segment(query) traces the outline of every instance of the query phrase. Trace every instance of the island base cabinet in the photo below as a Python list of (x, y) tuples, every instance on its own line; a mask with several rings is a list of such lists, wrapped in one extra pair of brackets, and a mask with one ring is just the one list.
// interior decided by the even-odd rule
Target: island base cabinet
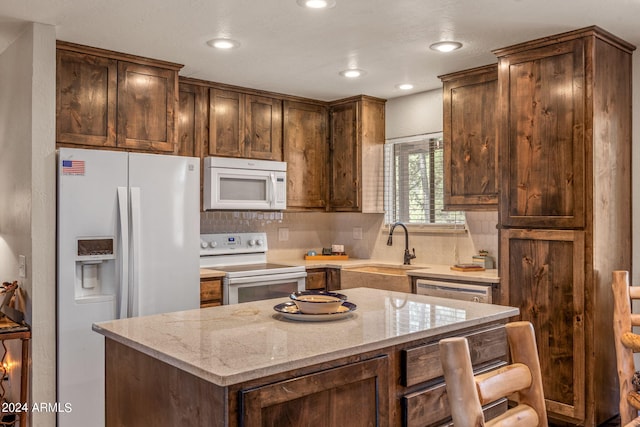
[(229, 425), (225, 415), (219, 408), (225, 407), (227, 395), (225, 389), (112, 340), (105, 339), (105, 365), (106, 369), (105, 384), (106, 427), (173, 426), (210, 427), (221, 427)]
[(347, 425), (351, 427), (363, 426), (389, 426), (389, 411), (387, 395), (389, 387), (388, 372), (389, 356), (381, 356), (376, 358), (343, 366), (240, 392), (241, 417), (240, 426), (248, 427), (261, 426), (312, 426), (317, 427)]

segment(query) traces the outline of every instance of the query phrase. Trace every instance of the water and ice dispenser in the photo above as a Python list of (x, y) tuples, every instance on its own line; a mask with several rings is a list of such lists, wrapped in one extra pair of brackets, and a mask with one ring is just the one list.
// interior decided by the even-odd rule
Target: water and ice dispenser
[(85, 237), (87, 238), (76, 238), (76, 273), (75, 296), (77, 302), (91, 302), (97, 299), (102, 300), (106, 298), (110, 299), (115, 297), (115, 291), (114, 287), (116, 267), (115, 237)]

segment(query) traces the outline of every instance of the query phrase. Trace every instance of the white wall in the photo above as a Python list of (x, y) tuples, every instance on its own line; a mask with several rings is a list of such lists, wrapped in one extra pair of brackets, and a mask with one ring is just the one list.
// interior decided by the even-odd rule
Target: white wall
[[(28, 24), (22, 33), (0, 56), (0, 168), (0, 281), (18, 280), (27, 295), (26, 321), (32, 326), (31, 402), (55, 402), (55, 31), (54, 27), (40, 24)], [(55, 424), (55, 413), (32, 415), (32, 426), (46, 426)], [(27, 273), (25, 278), (18, 278), (18, 255), (26, 255)], [(12, 395), (17, 401), (19, 380), (11, 378), (10, 383)], [(11, 347), (11, 357), (17, 360), (16, 345)]]

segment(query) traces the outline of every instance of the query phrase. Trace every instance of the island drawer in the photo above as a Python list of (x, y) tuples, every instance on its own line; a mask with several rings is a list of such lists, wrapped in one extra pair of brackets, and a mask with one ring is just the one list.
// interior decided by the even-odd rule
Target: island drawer
[[(451, 419), (450, 407), (448, 402), (445, 383), (440, 383), (436, 385), (405, 395), (402, 399), (404, 421), (403, 425), (407, 427), (420, 426), (420, 427), (429, 426), (453, 426)], [(485, 415), (485, 420), (491, 419), (505, 412), (508, 408), (508, 400), (503, 398), (488, 404), (483, 407), (483, 411)], [(476, 374), (487, 372), (498, 368), (507, 364), (505, 360), (482, 367), (484, 368), (473, 371)]]
[[(402, 385), (408, 387), (428, 381), (443, 376), (439, 350), (437, 342), (402, 350), (402, 362), (403, 366)], [(508, 349), (504, 325), (473, 332), (463, 336), (468, 339), (472, 363), (474, 366), (498, 359), (506, 360)]]

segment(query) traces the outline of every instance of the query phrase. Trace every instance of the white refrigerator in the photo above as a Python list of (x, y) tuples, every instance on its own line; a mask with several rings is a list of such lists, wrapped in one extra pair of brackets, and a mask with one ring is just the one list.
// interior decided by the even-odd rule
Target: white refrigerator
[(92, 323), (120, 318), (199, 308), (199, 249), (200, 167), (198, 158), (94, 150), (61, 148), (58, 152), (57, 197), (57, 402), (70, 405), (70, 411), (58, 414), (58, 427), (103, 426), (104, 422), (105, 385), (104, 378), (104, 337), (92, 331)]

